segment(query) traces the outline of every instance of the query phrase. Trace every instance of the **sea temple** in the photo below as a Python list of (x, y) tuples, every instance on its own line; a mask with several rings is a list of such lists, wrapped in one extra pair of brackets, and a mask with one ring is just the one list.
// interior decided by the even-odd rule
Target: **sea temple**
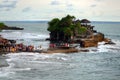
[[(87, 50), (80, 50), (80, 48), (92, 47), (96, 47), (98, 46), (98, 42), (100, 42), (104, 41), (106, 45), (107, 44), (115, 44), (109, 39), (105, 38), (104, 34), (100, 32), (97, 32), (97, 30), (94, 30), (94, 26), (90, 25), (91, 21), (90, 21), (86, 19), (81, 19), (83, 20), (76, 19), (74, 16), (68, 15), (67, 16), (62, 18), (63, 19), (55, 18), (48, 22), (48, 27), (47, 29), (50, 33), (50, 37), (45, 40), (50, 40), (49, 48), (46, 50), (42, 49), (44, 50), (38, 49), (39, 50), (34, 49), (34, 45), (31, 45), (27, 46), (21, 43), (17, 45), (15, 40), (10, 40), (6, 39), (1, 36), (0, 37), (0, 50), (1, 54), (6, 53), (13, 52), (31, 52), (48, 53), (70, 53), (82, 51), (89, 51)], [(0, 23), (0, 30), (10, 30), (23, 30), (23, 28), (11, 27), (9, 27), (2, 23)], [(75, 47), (79, 47), (79, 51), (77, 48)], [(73, 45), (76, 44), (78, 45)], [(39, 48), (41, 48), (40, 46)]]
[(50, 38), (46, 40), (50, 40), (51, 44), (55, 44), (50, 47), (52, 47), (57, 46), (55, 47), (59, 47), (63, 46), (64, 43), (64, 47), (68, 45), (76, 43), (81, 45), (79, 46), (82, 47), (97, 47), (99, 41), (100, 42), (104, 41), (106, 42), (110, 42), (110, 39), (105, 38), (103, 33), (97, 32), (98, 31), (94, 30), (94, 26), (90, 25), (91, 22), (89, 20), (85, 19), (79, 20), (80, 19), (76, 20), (77, 19), (73, 16), (67, 15), (67, 16), (62, 18), (61, 20), (57, 18), (55, 18), (48, 23), (49, 24), (48, 31), (50, 31)]

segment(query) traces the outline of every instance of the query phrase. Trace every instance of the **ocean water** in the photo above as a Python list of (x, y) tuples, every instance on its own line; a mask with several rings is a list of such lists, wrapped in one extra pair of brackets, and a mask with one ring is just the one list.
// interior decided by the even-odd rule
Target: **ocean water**
[[(89, 52), (83, 52), (67, 54), (60, 53), (54, 54), (48, 54), (40, 53), (42, 54), (36, 53), (23, 53), (25, 52), (17, 53), (10, 53), (6, 55), (0, 56), (0, 80), (119, 80), (120, 78), (120, 23), (118, 22), (93, 22), (90, 24), (94, 25), (96, 30), (105, 34), (105, 36), (111, 39), (112, 41), (116, 43), (116, 45), (103, 45), (104, 42), (99, 43), (99, 47), (95, 47), (87, 48), (91, 51)], [(8, 25), (12, 26), (23, 27), (24, 29), (23, 31), (15, 30), (3, 30), (0, 34), (4, 37), (8, 39), (12, 39), (17, 40), (18, 43), (23, 43), (27, 45), (31, 45), (29, 44), (35, 45), (35, 47), (40, 46), (41, 44), (44, 49), (48, 48), (49, 42), (44, 40), (49, 37), (49, 33), (47, 30), (47, 26), (48, 28), (47, 22), (27, 22), (29, 21), (23, 22), (18, 22), (14, 21), (16, 22), (4, 22)]]

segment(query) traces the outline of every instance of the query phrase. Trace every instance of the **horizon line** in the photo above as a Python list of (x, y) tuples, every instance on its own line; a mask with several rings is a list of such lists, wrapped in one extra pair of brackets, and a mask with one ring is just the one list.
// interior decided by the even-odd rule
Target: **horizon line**
[[(38, 22), (36, 21), (41, 22), (49, 22), (51, 20), (0, 20), (0, 22)], [(116, 22), (120, 22), (120, 21), (99, 21), (95, 20), (97, 21), (93, 20), (93, 21), (91, 19), (91, 22)]]

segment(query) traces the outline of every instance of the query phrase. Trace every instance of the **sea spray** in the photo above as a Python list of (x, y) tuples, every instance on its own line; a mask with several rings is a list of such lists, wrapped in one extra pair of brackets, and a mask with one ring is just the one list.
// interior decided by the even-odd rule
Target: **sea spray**
[(45, 39), (49, 37), (48, 35), (38, 34), (34, 33), (30, 33), (19, 31), (10, 31), (6, 32), (8, 31), (4, 32), (4, 31), (0, 34), (2, 34), (4, 38), (11, 39), (16, 39), (14, 40), (21, 39)]

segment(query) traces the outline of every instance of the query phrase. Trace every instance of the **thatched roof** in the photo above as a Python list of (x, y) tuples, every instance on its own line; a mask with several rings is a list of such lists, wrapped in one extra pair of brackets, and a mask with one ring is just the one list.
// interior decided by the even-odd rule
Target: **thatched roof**
[(73, 23), (77, 23), (81, 21), (79, 19), (75, 21), (73, 21)]
[(79, 22), (84, 23), (92, 23), (90, 21), (86, 19), (83, 19)]

